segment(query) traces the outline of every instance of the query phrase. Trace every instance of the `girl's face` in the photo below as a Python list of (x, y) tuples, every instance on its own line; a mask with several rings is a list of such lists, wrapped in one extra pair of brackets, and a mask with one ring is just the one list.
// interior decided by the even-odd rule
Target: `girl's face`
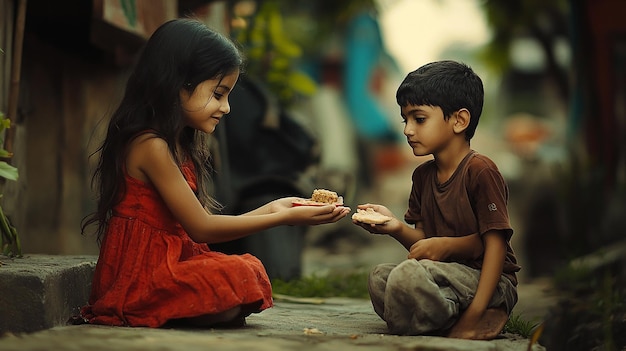
[(207, 133), (212, 133), (222, 117), (230, 112), (230, 106), (228, 100), (229, 95), (238, 79), (239, 73), (239, 69), (219, 79), (212, 79), (201, 82), (191, 94), (185, 89), (181, 89), (180, 96), (185, 123), (189, 126), (200, 131)]

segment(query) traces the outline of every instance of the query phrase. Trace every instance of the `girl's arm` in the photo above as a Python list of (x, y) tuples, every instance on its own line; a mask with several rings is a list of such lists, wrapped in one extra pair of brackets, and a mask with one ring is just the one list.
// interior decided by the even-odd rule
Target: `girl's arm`
[(335, 222), (344, 217), (349, 212), (348, 208), (336, 207), (332, 205), (317, 207), (310, 206), (288, 207), (283, 203), (288, 202), (278, 200), (264, 206), (254, 214), (243, 216), (211, 215), (203, 207), (189, 186), (175, 162), (168, 148), (167, 144), (163, 139), (152, 137), (133, 141), (127, 160), (127, 172), (132, 176), (153, 184), (174, 216), (193, 240), (197, 242), (215, 243), (232, 240), (279, 225), (318, 224)]
[(242, 216), (267, 214), (275, 212), (285, 208), (292, 207), (293, 201), (302, 198), (294, 197), (286, 197), (271, 201), (257, 208), (243, 214)]

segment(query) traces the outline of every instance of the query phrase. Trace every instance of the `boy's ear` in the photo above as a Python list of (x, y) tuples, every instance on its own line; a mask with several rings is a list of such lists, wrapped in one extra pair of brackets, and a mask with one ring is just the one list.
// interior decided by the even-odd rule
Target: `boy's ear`
[(455, 119), (453, 127), (454, 128), (454, 132), (459, 134), (464, 132), (465, 130), (469, 125), (471, 117), (470, 113), (466, 108), (462, 108), (455, 113)]

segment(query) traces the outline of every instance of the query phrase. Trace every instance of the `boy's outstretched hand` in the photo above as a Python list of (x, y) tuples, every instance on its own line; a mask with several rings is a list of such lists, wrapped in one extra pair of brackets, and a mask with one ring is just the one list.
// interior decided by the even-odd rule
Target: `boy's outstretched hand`
[(371, 233), (376, 234), (391, 234), (399, 232), (402, 230), (402, 224), (393, 214), (389, 209), (382, 205), (373, 204), (369, 204), (358, 205), (358, 209), (365, 210), (371, 208), (375, 211), (383, 215), (390, 217), (392, 219), (387, 222), (383, 224), (371, 224), (353, 220), (353, 223), (361, 227)]

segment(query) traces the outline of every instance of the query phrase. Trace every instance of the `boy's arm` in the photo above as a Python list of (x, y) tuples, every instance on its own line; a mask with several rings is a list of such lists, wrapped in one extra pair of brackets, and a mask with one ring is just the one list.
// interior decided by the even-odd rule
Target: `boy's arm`
[(393, 218), (388, 223), (377, 225), (363, 223), (353, 220), (353, 223), (374, 234), (385, 234), (392, 237), (406, 248), (409, 252), (408, 259), (428, 259), (437, 261), (475, 259), (483, 253), (483, 243), (479, 235), (475, 234), (459, 237), (436, 237), (426, 238), (423, 228), (423, 221), (417, 221), (413, 228), (397, 219), (390, 210), (384, 206), (375, 204), (366, 204), (357, 206), (361, 209), (373, 208), (375, 211)]
[(428, 259), (436, 261), (446, 261), (474, 259), (480, 256), (483, 252), (483, 243), (479, 235), (475, 234), (459, 237), (436, 237), (426, 238), (423, 229), (423, 222), (416, 222), (414, 229), (407, 225), (401, 225), (397, 231), (388, 232), (388, 234), (400, 243), (409, 251), (408, 259)]
[(438, 261), (447, 261), (470, 260), (478, 258), (483, 252), (483, 243), (478, 233), (459, 237), (433, 237), (420, 240), (413, 243), (409, 248), (408, 259), (428, 259)]
[(373, 234), (382, 234), (391, 236), (408, 250), (409, 250), (414, 243), (424, 239), (425, 237), (420, 221), (417, 223), (414, 228), (400, 221), (396, 218), (392, 216), (392, 220), (384, 224), (369, 224), (358, 222), (353, 220), (353, 223), (363, 228)]
[(423, 228), (423, 222), (419, 221), (412, 227), (403, 223), (396, 218), (389, 212), (382, 210), (382, 205), (379, 212), (383, 213), (392, 217), (391, 221), (385, 224), (379, 225), (374, 225), (366, 224), (355, 221), (353, 222), (373, 234), (385, 234), (391, 236), (409, 251), (408, 259), (428, 259), (436, 261), (445, 261), (475, 259), (483, 253), (483, 243), (479, 235), (475, 234), (459, 237), (436, 237), (426, 238)]
[(369, 224), (360, 222), (353, 220), (354, 224), (359, 226), (373, 234), (382, 234), (391, 236), (408, 250), (416, 242), (425, 238), (423, 227), (423, 223), (420, 221), (416, 223), (414, 227), (412, 227), (401, 221), (387, 208), (383, 205), (366, 203), (368, 204), (358, 205), (358, 208), (363, 210), (370, 208), (381, 214), (388, 216), (392, 218), (389, 222), (382, 224)]
[(452, 328), (448, 336), (451, 337), (467, 339), (475, 339), (480, 338), (477, 328), (487, 309), (488, 304), (492, 297), (500, 280), (506, 255), (506, 244), (504, 236), (502, 232), (496, 230), (492, 230), (483, 235), (484, 249), (484, 257), (479, 280), (475, 296), (469, 306), (463, 313), (458, 321)]
[(388, 234), (401, 244), (409, 251), (414, 243), (419, 242), (425, 239), (425, 235), (423, 229), (423, 224), (421, 221), (416, 223), (413, 227), (403, 224), (400, 231), (394, 232)]

